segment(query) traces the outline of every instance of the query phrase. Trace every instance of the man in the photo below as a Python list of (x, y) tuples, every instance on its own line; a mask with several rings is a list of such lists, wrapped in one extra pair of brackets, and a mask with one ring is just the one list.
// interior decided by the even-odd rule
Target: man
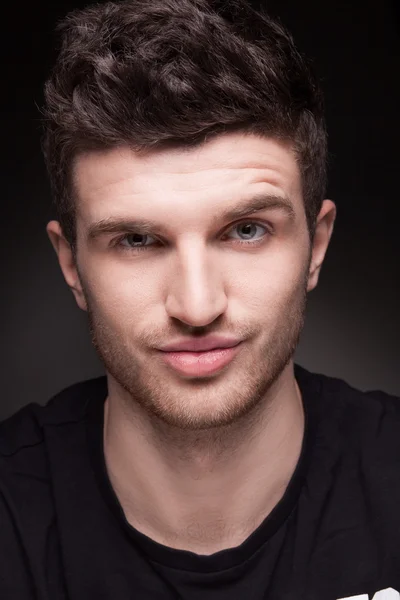
[(81, 309), (87, 311), (93, 342), (105, 366), (107, 376), (68, 387), (45, 406), (30, 404), (0, 425), (0, 597), (11, 600), (250, 599), (289, 600), (400, 599), (400, 403), (383, 392), (361, 393), (338, 379), (312, 374), (292, 362), (302, 328), (307, 293), (315, 288), (334, 225), (335, 203), (325, 198), (326, 136), (320, 90), (306, 63), (283, 28), (242, 1), (170, 0), (134, 0), (96, 5), (68, 15), (61, 25), (62, 49), (46, 87), (44, 150), (58, 216), (46, 226), (66, 281)]

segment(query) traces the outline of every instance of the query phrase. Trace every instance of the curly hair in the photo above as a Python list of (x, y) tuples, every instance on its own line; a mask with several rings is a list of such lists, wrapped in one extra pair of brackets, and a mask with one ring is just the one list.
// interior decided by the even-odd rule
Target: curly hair
[(263, 12), (255, 10), (246, 0), (126, 0), (121, 2), (107, 2), (71, 12), (57, 26), (62, 41), (58, 57), (45, 87), (43, 150), (57, 215), (65, 237), (74, 249), (76, 242), (76, 202), (73, 183), (73, 162), (80, 153), (127, 145), (140, 155), (156, 148), (199, 146), (212, 136), (231, 131), (238, 131), (290, 141), (295, 152), (301, 175), (305, 210), (310, 237), (314, 234), (315, 221), (321, 206), (326, 186), (327, 140), (322, 93), (308, 62), (297, 50), (291, 36), (281, 24)]

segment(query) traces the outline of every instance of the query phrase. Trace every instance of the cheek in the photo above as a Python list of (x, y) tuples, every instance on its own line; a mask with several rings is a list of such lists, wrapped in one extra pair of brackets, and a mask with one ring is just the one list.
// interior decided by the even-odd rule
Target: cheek
[(109, 265), (100, 263), (92, 266), (86, 270), (90, 275), (86, 280), (85, 288), (91, 308), (97, 319), (105, 323), (109, 323), (114, 330), (132, 329), (139, 316), (145, 314), (147, 308), (154, 300), (154, 281), (152, 286), (148, 278), (141, 277), (137, 269), (123, 267), (117, 264)]
[(281, 252), (275, 251), (260, 257), (254, 257), (254, 260), (247, 264), (245, 269), (237, 269), (232, 274), (232, 283), (231, 290), (233, 295), (246, 300), (246, 306), (257, 310), (262, 307), (268, 309), (272, 306), (290, 303), (306, 286), (307, 260), (301, 253)]

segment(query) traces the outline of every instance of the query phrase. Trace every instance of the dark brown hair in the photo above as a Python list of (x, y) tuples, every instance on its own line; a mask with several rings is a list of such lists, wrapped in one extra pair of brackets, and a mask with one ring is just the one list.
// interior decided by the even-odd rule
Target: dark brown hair
[(68, 14), (58, 26), (61, 37), (61, 50), (45, 89), (43, 148), (57, 213), (66, 239), (75, 248), (75, 201), (71, 176), (73, 161), (79, 153), (92, 149), (106, 149), (126, 144), (140, 154), (162, 147), (192, 147), (203, 143), (212, 136), (231, 131), (240, 131), (289, 140), (293, 143), (301, 173), (306, 216), (311, 237), (325, 191), (327, 150), (322, 95), (308, 64), (296, 49), (289, 33), (277, 22), (253, 8), (244, 0), (130, 0), (98, 4)]

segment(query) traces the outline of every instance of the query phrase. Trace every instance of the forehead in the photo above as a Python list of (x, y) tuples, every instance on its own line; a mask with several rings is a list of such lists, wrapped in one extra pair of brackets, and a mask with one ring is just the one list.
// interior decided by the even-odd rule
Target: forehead
[(209, 208), (217, 202), (230, 201), (243, 196), (249, 189), (262, 186), (263, 191), (289, 196), (295, 204), (301, 201), (301, 186), (300, 175), (295, 155), (290, 145), (281, 141), (237, 133), (231, 133), (214, 138), (200, 147), (187, 149), (181, 148), (158, 150), (140, 156), (126, 146), (99, 152), (91, 152), (77, 157), (74, 167), (74, 185), (77, 198), (77, 214), (86, 220), (108, 216), (107, 211), (126, 211), (134, 207), (139, 208), (144, 204), (162, 210), (162, 205), (175, 206), (184, 209), (195, 206)]

